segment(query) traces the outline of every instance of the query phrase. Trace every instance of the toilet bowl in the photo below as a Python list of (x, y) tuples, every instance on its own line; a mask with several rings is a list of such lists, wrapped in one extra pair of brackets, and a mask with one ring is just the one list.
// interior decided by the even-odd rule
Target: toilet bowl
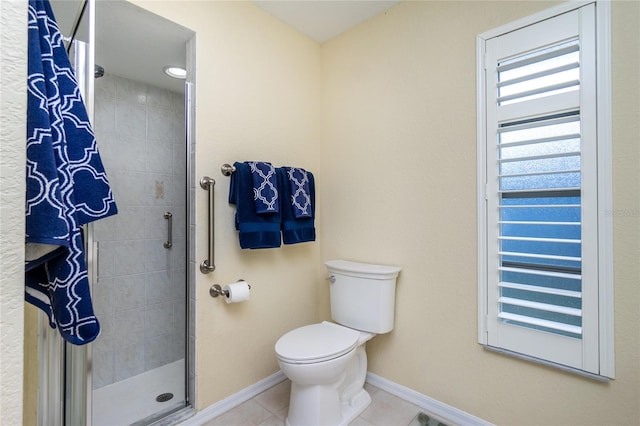
[(285, 334), (276, 342), (275, 351), (280, 368), (291, 381), (291, 392), (286, 426), (346, 426), (365, 410), (372, 400), (364, 388), (367, 370), (366, 342), (377, 334), (386, 333), (393, 329), (394, 319), (396, 278), (400, 270), (397, 266), (374, 265), (340, 260), (325, 262), (329, 273), (332, 320), (297, 328)]
[(373, 333), (361, 332), (329, 322), (323, 322), (296, 329), (282, 336), (276, 344), (276, 353), (281, 370), (291, 381), (291, 395), (288, 416), (286, 422), (286, 426), (330, 426), (347, 425), (359, 415), (369, 405), (371, 398), (363, 387), (366, 377), (366, 363), (365, 343), (373, 337)]

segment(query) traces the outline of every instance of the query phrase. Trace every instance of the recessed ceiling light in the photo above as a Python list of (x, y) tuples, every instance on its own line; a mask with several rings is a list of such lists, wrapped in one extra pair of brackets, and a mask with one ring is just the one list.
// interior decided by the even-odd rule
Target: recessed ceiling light
[(165, 73), (166, 74), (171, 77), (181, 79), (185, 79), (186, 77), (186, 71), (184, 68), (173, 66), (167, 66), (163, 69)]

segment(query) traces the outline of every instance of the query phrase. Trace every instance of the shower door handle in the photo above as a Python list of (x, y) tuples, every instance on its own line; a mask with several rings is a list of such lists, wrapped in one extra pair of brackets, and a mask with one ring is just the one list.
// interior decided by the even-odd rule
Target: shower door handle
[(169, 249), (172, 247), (172, 220), (173, 216), (171, 212), (166, 212), (165, 214), (164, 212), (164, 217), (167, 221), (167, 241), (163, 243), (164, 248)]

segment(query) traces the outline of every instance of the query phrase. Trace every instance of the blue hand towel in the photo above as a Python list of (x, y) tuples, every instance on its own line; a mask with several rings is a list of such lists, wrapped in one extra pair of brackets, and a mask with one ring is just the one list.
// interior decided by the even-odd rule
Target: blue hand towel
[(279, 213), (279, 204), (277, 184), (275, 169), (270, 162), (246, 162), (250, 167), (252, 178), (254, 197), (254, 201), (256, 213), (262, 214)]
[(100, 325), (93, 311), (85, 260), (81, 225), (118, 213), (97, 148), (96, 143), (72, 68), (48, 0), (30, 0), (28, 27), (28, 75), (26, 197), (26, 233), (25, 240), (27, 244), (48, 244), (59, 248), (25, 265), (25, 299), (47, 313), (51, 326), (56, 326), (64, 339), (73, 344), (85, 344), (94, 340), (100, 332)]
[(280, 213), (275, 213), (266, 215), (262, 214), (256, 214), (253, 196), (253, 184), (250, 166), (248, 164), (236, 162), (234, 165), (236, 170), (231, 176), (230, 182), (229, 199), (229, 203), (236, 205), (235, 225), (239, 233), (239, 239), (240, 247), (244, 249), (255, 249), (280, 247), (281, 243), (280, 226)]
[(316, 235), (314, 224), (315, 210), (315, 183), (313, 174), (307, 171), (309, 197), (310, 205), (307, 210), (311, 216), (296, 218), (295, 210), (288, 176), (287, 167), (281, 167), (277, 169), (279, 183), (282, 193), (281, 200), (288, 200), (281, 203), (281, 212), (282, 220), (281, 225), (283, 244), (292, 244), (315, 241)]
[[(309, 183), (308, 172), (301, 168), (285, 167), (287, 174), (290, 193), (291, 195), (290, 200), (294, 213), (296, 219), (312, 217), (311, 206), (311, 197)], [(288, 202), (286, 199), (284, 202)]]

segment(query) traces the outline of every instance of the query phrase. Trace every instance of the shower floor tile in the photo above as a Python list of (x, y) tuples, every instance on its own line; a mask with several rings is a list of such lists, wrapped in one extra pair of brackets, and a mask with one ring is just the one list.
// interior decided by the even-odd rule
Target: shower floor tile
[[(155, 414), (184, 404), (185, 397), (184, 390), (184, 360), (180, 360), (119, 382), (96, 389), (92, 394), (92, 426), (101, 426), (129, 425)], [(164, 393), (172, 393), (174, 397), (165, 402), (157, 402), (155, 398)]]

